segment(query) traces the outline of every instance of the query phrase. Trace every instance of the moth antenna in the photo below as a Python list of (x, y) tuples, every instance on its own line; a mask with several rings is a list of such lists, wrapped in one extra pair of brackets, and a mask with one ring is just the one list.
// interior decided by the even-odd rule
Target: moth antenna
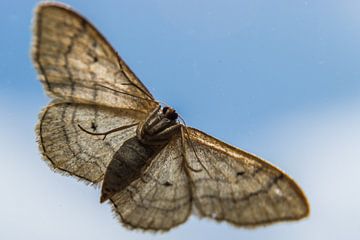
[[(153, 99), (149, 99), (142, 97), (138, 96), (125, 92), (124, 92), (120, 90), (114, 89), (110, 87), (100, 84), (95, 84), (95, 85), (108, 89), (112, 91), (126, 95), (139, 99), (160, 104), (160, 102)], [(132, 84), (124, 83), (123, 85), (134, 85)], [(135, 84), (134, 86), (136, 86)]]
[(82, 127), (79, 123), (78, 126), (82, 131), (83, 131), (91, 135), (104, 135), (103, 140), (105, 139), (108, 134), (123, 130), (124, 129), (132, 127), (137, 125), (140, 123), (135, 123), (133, 124), (127, 125), (116, 128), (113, 129), (106, 132), (101, 133), (97, 133), (91, 132)]
[(161, 104), (164, 106), (169, 106), (166, 102), (160, 101), (157, 102)]
[(140, 87), (136, 84), (132, 82), (128, 83), (124, 83), (121, 85), (131, 85), (135, 87), (140, 91), (146, 95), (150, 98), (152, 98), (152, 97), (149, 93), (145, 91)]
[[(185, 127), (184, 127), (187, 137), (184, 136), (184, 137), (191, 147), (191, 148), (193, 151), (197, 160), (203, 168), (207, 173), (210, 178), (212, 178), (209, 172), (198, 156), (194, 146), (190, 138), (190, 135), (187, 129), (185, 121), (181, 117), (181, 119), (184, 123)], [(192, 168), (186, 161), (186, 167), (187, 167), (191, 170), (195, 172), (199, 172), (203, 170), (201, 169), (196, 169)]]
[(179, 118), (183, 123), (186, 128), (187, 126), (185, 121), (181, 116), (178, 112), (178, 116)]

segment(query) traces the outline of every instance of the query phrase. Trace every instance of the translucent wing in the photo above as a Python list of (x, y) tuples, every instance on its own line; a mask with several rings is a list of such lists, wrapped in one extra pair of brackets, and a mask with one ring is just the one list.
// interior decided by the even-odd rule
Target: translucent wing
[(143, 178), (134, 181), (129, 187), (115, 195), (111, 200), (114, 205), (114, 211), (121, 216), (121, 222), (125, 223), (128, 227), (155, 230), (167, 230), (184, 222), (188, 217), (191, 212), (192, 204), (189, 183), (183, 167), (183, 156), (181, 146), (180, 137), (174, 137), (154, 158), (144, 174)]
[(36, 129), (40, 150), (44, 158), (50, 165), (54, 169), (67, 174), (75, 176), (90, 183), (97, 184), (102, 180), (107, 166), (115, 152), (122, 144), (125, 140), (135, 135), (135, 126), (113, 133), (105, 139), (101, 136), (97, 136), (91, 135), (80, 129), (78, 124), (88, 131), (96, 133), (105, 132), (120, 126), (123, 126), (138, 122), (144, 118), (144, 114), (140, 112), (132, 110), (117, 109), (93, 105), (68, 102), (69, 103), (54, 103), (45, 108), (40, 115), (40, 121)]
[(283, 220), (294, 220), (302, 218), (308, 215), (309, 207), (306, 199), (302, 191), (296, 183), (283, 172), (266, 162), (255, 156), (235, 148), (197, 130), (192, 128), (187, 128), (188, 135), (185, 147), (186, 159), (191, 168), (201, 170), (200, 172), (192, 171), (188, 171), (190, 184), (192, 191), (194, 204), (200, 216), (213, 218), (220, 221), (224, 220), (239, 226), (253, 226), (262, 225)]
[(105, 39), (87, 20), (68, 8), (58, 4), (49, 3), (40, 5), (37, 9), (34, 23), (33, 54), (33, 59), (46, 92), (53, 98), (70, 99), (75, 102), (95, 103), (101, 105), (121, 108), (134, 109), (145, 112), (149, 112), (156, 105), (151, 94), (125, 63), (117, 54), (111, 46)]

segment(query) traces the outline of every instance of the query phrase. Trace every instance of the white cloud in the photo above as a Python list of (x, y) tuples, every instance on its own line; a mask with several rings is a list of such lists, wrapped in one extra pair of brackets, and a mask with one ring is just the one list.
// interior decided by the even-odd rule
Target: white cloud
[(261, 145), (269, 147), (263, 151), (275, 153), (279, 158), (277, 162), (297, 180), (304, 189), (311, 203), (311, 216), (296, 229), (298, 239), (308, 238), (315, 239), (360, 239), (360, 224), (358, 220), (360, 216), (360, 127), (360, 101), (356, 100), (337, 104), (329, 108), (321, 109), (313, 109), (307, 112), (293, 115), (269, 129)]
[(360, 201), (360, 145), (360, 101), (350, 103), (345, 103), (326, 109), (320, 109), (294, 114), (275, 124), (268, 125), (266, 131), (262, 128), (262, 135), (256, 133), (258, 144), (263, 146), (259, 155), (263, 155), (290, 174), (304, 189), (310, 201), (312, 210), (310, 218), (296, 223), (284, 224), (277, 224), (273, 226), (254, 230), (237, 229), (227, 224), (218, 224), (212, 221), (192, 218), (185, 224), (165, 235), (144, 234), (140, 232), (127, 230), (114, 219), (108, 205), (100, 205), (98, 190), (77, 182), (71, 178), (52, 173), (41, 160), (34, 142), (33, 122), (24, 120), (20, 125), (8, 123), (3, 120), (1, 125), (8, 126), (0, 140), (2, 147), (2, 164), (0, 210), (1, 239), (97, 239), (101, 238), (114, 239), (183, 239), (206, 237), (208, 239), (230, 238), (255, 239), (293, 239), (316, 238), (337, 239), (341, 237), (345, 239), (357, 239), (360, 235), (360, 209), (357, 205)]

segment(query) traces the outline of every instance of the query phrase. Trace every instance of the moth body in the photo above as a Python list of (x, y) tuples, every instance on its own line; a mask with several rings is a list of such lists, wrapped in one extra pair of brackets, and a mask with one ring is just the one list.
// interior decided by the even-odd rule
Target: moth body
[(176, 122), (177, 115), (173, 109), (166, 107), (160, 111), (160, 106), (153, 111), (143, 123), (139, 124), (137, 131), (137, 135), (125, 141), (121, 147), (117, 150), (107, 168), (105, 174), (102, 186), (100, 201), (101, 203), (107, 200), (117, 193), (123, 190), (132, 182), (142, 176), (144, 169), (151, 161), (153, 157), (161, 148), (167, 144), (173, 135), (180, 130), (180, 124)]
[(136, 136), (127, 140), (117, 151), (114, 155), (106, 170), (101, 192), (100, 202), (102, 203), (110, 198), (116, 193), (121, 191), (126, 188), (129, 184), (140, 176), (142, 170), (147, 164), (155, 152), (154, 147), (146, 145), (140, 142)]
[(100, 32), (86, 19), (70, 8), (61, 4), (52, 2), (40, 4), (35, 11), (32, 58), (45, 91), (53, 101), (41, 112), (36, 129), (37, 141), (43, 158), (53, 170), (97, 186), (102, 183), (100, 202), (110, 201), (119, 220), (127, 227), (146, 230), (167, 231), (185, 222), (192, 213), (219, 221), (225, 221), (239, 227), (256, 227), (282, 221), (292, 221), (301, 219), (309, 215), (309, 204), (304, 193), (298, 184), (281, 170), (264, 160), (252, 154), (223, 142), (197, 129), (176, 122), (178, 116), (174, 109), (167, 107), (161, 108), (160, 104), (132, 71)]

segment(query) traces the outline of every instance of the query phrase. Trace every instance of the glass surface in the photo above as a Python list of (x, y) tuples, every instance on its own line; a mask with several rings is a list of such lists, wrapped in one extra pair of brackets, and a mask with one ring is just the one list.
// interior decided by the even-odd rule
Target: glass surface
[(356, 0), (340, 1), (327, 0), (311, 1), (198, 0), (194, 1), (175, 0), (171, 1), (150, 0), (120, 1), (65, 1), (89, 20), (100, 30), (157, 99), (166, 102), (178, 111), (188, 124), (231, 144), (265, 158), (292, 176), (303, 188), (309, 199), (311, 207), (310, 217), (299, 222), (283, 223), (256, 229), (239, 229), (228, 224), (192, 217), (184, 224), (166, 234), (152, 234), (128, 230), (114, 218), (109, 204), (99, 205), (99, 190), (51, 171), (41, 159), (35, 140), (34, 130), (39, 111), (49, 103), (37, 78), (30, 56), (32, 12), (39, 1), (0, 1), (0, 57), (0, 127), (1, 170), (0, 177), (0, 239), (121, 239), (327, 239), (360, 239), (360, 195), (360, 57), (360, 2)]

